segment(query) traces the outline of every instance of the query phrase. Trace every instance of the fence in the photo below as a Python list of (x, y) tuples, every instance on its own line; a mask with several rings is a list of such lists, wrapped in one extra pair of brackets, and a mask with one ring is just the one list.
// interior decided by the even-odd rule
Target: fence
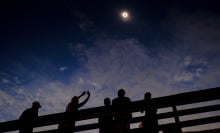
[[(157, 114), (158, 120), (170, 118), (174, 118), (174, 122), (162, 124), (159, 125), (159, 130), (165, 132), (182, 132), (182, 128), (205, 124), (214, 123), (220, 122), (220, 117), (219, 113), (214, 116), (183, 121), (180, 120), (180, 117), (183, 116), (202, 113), (216, 111), (220, 111), (220, 105), (219, 103), (212, 105), (205, 105), (201, 107), (194, 107), (192, 108), (179, 110), (177, 107), (179, 106), (198, 103), (209, 101), (218, 100), (220, 99), (220, 87), (216, 87), (218, 88), (214, 88), (196, 91), (177, 94), (163, 97), (153, 98), (152, 101), (156, 107), (158, 109), (170, 107), (172, 108), (172, 111)], [(79, 110), (75, 116), (76, 121), (92, 119), (111, 114), (114, 114), (118, 112), (118, 109), (113, 106), (107, 107), (101, 106), (103, 107), (99, 107)], [(64, 113), (59, 113), (50, 115), (40, 116), (35, 122), (33, 127), (39, 127), (53, 125), (71, 119), (72, 114)], [(19, 120), (14, 120), (12, 121), (4, 122), (0, 123), (0, 132), (14, 131), (19, 129)], [(138, 112), (145, 109), (145, 103), (142, 99), (141, 101), (137, 101), (131, 102), (125, 110), (129, 111), (133, 113)], [(78, 132), (87, 130), (98, 129), (100, 124), (96, 123), (90, 123), (92, 124), (81, 125), (75, 127), (75, 131)], [(131, 123), (139, 123), (143, 120), (143, 116), (139, 116), (141, 117), (136, 117), (132, 118)], [(50, 130), (37, 132), (40, 133), (56, 133), (58, 132), (55, 128)], [(137, 133), (141, 130), (139, 128), (135, 128), (130, 130), (131, 133)]]

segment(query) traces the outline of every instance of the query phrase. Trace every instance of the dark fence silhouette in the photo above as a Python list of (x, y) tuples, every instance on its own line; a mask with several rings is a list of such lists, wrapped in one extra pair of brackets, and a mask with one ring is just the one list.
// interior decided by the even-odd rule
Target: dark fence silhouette
[[(157, 109), (171, 107), (173, 111), (162, 113), (157, 114), (158, 120), (163, 119), (170, 118), (174, 118), (175, 121), (173, 123), (159, 124), (159, 130), (165, 132), (176, 132), (174, 133), (181, 132), (181, 128), (194, 126), (199, 125), (214, 123), (220, 122), (220, 115), (216, 114), (215, 116), (210, 116), (203, 118), (194, 119), (192, 120), (180, 121), (179, 117), (193, 114), (206, 113), (204, 112), (219, 111), (220, 109), (220, 103), (213, 105), (207, 105), (200, 107), (194, 107), (194, 108), (178, 110), (177, 107), (178, 106), (197, 103), (215, 100), (220, 100), (220, 87), (214, 88), (184, 93), (167, 96), (155, 98), (152, 99), (152, 101), (155, 105)], [(87, 120), (95, 118), (99, 118), (101, 116), (117, 113), (119, 110), (113, 106), (107, 107), (101, 106), (103, 107), (99, 107), (79, 110), (74, 116), (76, 121), (83, 120)], [(60, 123), (73, 118), (73, 114), (63, 113), (53, 114), (49, 115), (39, 116), (34, 125), (34, 127), (37, 127), (53, 125)], [(14, 131), (19, 129), (18, 125), (19, 121), (17, 120), (5, 122), (0, 123), (0, 132)], [(126, 108), (123, 109), (132, 112), (138, 112), (145, 109), (145, 102), (142, 100), (133, 102)], [(75, 131), (82, 131), (96, 129), (100, 128), (98, 123), (93, 123), (91, 124), (76, 126)], [(143, 120), (143, 116), (139, 117), (132, 118), (131, 123), (139, 123)], [(58, 133), (57, 129), (52, 129), (50, 130), (37, 132), (40, 133)], [(136, 128), (129, 131), (132, 133), (138, 133), (140, 129)]]

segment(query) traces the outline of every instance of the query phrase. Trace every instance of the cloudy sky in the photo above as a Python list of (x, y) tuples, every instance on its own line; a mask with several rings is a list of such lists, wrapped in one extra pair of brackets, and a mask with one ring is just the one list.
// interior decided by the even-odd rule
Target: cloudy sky
[[(17, 119), (23, 110), (31, 106), (32, 101), (38, 100), (43, 105), (38, 114), (41, 115), (63, 112), (67, 104), (73, 96), (81, 94), (82, 91), (88, 90), (92, 93), (89, 101), (83, 108), (97, 107), (103, 105), (103, 99), (109, 97), (112, 99), (116, 97), (118, 88), (125, 88), (127, 97), (128, 96), (133, 100), (141, 100), (146, 91), (152, 92), (153, 97), (159, 97), (178, 93), (210, 88), (220, 86), (220, 60), (220, 11), (218, 6), (219, 2), (198, 1), (184, 1), (180, 2), (162, 1), (151, 2), (137, 1), (91, 1), (93, 2), (84, 1), (78, 2), (70, 0), (45, 1), (45, 0), (22, 1), (8, 0), (10, 1), (0, 3), (1, 16), (0, 29), (0, 63), (0, 122)], [(129, 18), (124, 19), (119, 15), (123, 11), (129, 12)]]

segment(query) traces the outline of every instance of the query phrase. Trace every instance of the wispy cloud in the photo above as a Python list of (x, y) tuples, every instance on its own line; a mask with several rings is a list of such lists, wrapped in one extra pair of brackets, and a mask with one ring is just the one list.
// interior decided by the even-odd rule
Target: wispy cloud
[(64, 66), (60, 67), (59, 70), (60, 72), (64, 72), (64, 71), (68, 70), (68, 67)]
[(81, 30), (85, 32), (87, 32), (91, 30), (91, 28), (92, 30), (94, 26), (94, 22), (89, 18), (89, 15), (88, 17), (85, 13), (77, 11), (74, 13), (75, 15), (79, 20), (79, 21), (78, 25)]
[(10, 82), (11, 81), (5, 78), (2, 78), (1, 81), (3, 84), (9, 84)]

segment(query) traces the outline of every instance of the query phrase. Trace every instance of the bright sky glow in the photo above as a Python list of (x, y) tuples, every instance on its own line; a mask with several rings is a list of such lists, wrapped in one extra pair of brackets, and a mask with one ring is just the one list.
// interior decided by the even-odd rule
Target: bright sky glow
[(122, 11), (120, 15), (123, 21), (124, 20), (129, 20), (130, 16), (128, 11)]
[(122, 15), (123, 18), (127, 18), (128, 17), (128, 13), (127, 12), (123, 12)]

